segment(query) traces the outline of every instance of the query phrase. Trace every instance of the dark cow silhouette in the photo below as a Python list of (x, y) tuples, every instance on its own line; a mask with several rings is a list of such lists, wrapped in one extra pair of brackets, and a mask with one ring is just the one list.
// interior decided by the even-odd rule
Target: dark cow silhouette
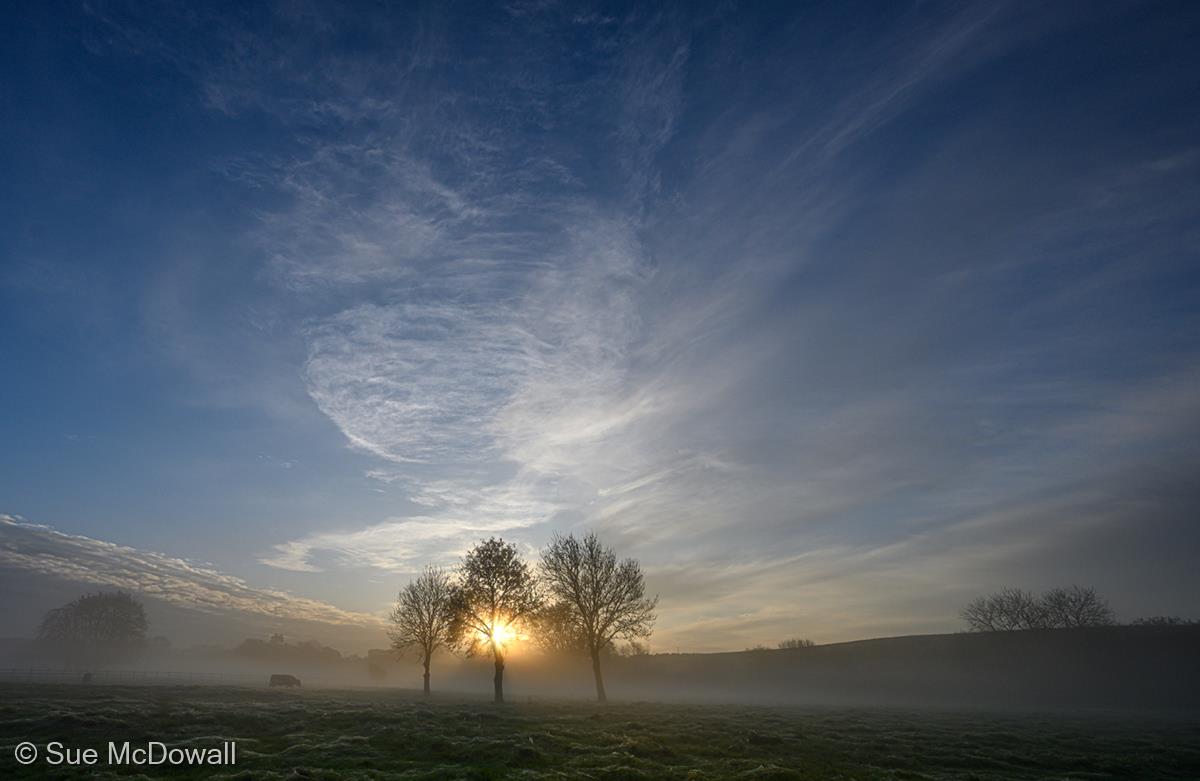
[(284, 674), (274, 674), (270, 676), (269, 687), (278, 687), (297, 688), (301, 686), (301, 681), (295, 676)]

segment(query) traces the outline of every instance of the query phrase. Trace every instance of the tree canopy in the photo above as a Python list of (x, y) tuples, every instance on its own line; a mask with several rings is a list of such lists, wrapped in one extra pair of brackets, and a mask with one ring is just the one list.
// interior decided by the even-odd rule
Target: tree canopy
[(484, 646), (492, 651), (495, 666), (494, 693), (496, 702), (503, 702), (503, 679), (505, 646), (519, 635), (521, 625), (531, 620), (543, 605), (536, 580), (528, 565), (522, 560), (516, 546), (495, 537), (477, 544), (464, 558), (459, 573), (460, 614), (464, 636), (463, 643), (474, 650)]
[(142, 603), (125, 591), (116, 591), (84, 595), (58, 608), (52, 609), (45, 614), (38, 631), (38, 639), (52, 644), (78, 661), (105, 662), (132, 653), (144, 645), (149, 624)]

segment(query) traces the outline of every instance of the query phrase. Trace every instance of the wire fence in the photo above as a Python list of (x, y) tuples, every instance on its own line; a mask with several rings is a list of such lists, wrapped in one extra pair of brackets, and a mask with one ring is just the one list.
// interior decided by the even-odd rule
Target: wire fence
[(96, 670), (10, 667), (0, 669), (0, 681), (55, 684), (134, 685), (216, 685), (267, 686), (270, 676), (251, 673), (223, 673), (155, 670), (103, 669)]

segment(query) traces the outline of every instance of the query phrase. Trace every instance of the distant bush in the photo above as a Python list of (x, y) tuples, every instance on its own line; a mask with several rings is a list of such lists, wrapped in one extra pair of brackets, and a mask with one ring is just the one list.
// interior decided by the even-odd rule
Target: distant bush
[(780, 642), (777, 647), (780, 649), (791, 649), (806, 648), (815, 646), (814, 642), (808, 639), (800, 638), (792, 638)]
[(1114, 625), (1115, 618), (1109, 603), (1089, 587), (1072, 586), (1068, 588), (1056, 588), (1046, 592), (1039, 598), (1027, 591), (1016, 588), (1007, 588), (993, 594), (978, 598), (967, 605), (960, 614), (970, 631), (1006, 631), (1051, 628), (1073, 628)]
[(1135, 619), (1131, 624), (1135, 626), (1187, 626), (1200, 625), (1200, 620), (1186, 619), (1176, 616), (1154, 616)]

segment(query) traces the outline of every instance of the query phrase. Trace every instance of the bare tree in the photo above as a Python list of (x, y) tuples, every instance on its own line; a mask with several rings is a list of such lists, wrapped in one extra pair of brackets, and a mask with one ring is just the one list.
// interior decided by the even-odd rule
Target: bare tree
[(389, 631), (393, 647), (398, 651), (414, 648), (418, 649), (423, 667), (423, 690), (425, 695), (430, 695), (430, 668), (432, 657), (439, 648), (454, 646), (461, 633), (459, 594), (449, 575), (442, 569), (430, 566), (419, 577), (402, 588), (390, 617), (392, 626)]
[(1093, 588), (1089, 587), (1072, 586), (1068, 588), (1056, 588), (1044, 593), (1041, 604), (1047, 626), (1059, 628), (1070, 628), (1094, 626), (1108, 626), (1116, 623), (1113, 611), (1106, 600), (1099, 596)]
[(994, 594), (975, 598), (960, 611), (960, 617), (967, 624), (969, 631), (978, 632), (999, 631), (999, 613)]
[(465, 635), (463, 641), (471, 650), (480, 645), (490, 648), (494, 661), (494, 698), (497, 703), (503, 702), (503, 676), (505, 664), (505, 645), (517, 639), (521, 625), (535, 615), (543, 605), (536, 582), (527, 564), (521, 559), (515, 546), (500, 539), (491, 538), (476, 545), (464, 558), (460, 571), (461, 616)]
[(1116, 621), (1110, 605), (1090, 587), (1072, 586), (1068, 588), (1056, 588), (1046, 592), (1039, 598), (1027, 591), (1011, 587), (977, 599), (968, 604), (961, 614), (971, 631), (1004, 631), (1049, 628), (1070, 628), (1113, 625)]
[(1045, 626), (1045, 617), (1042, 605), (1030, 592), (1015, 588), (1006, 588), (993, 594), (978, 598), (967, 605), (960, 614), (971, 631), (1005, 631), (1040, 628)]
[(618, 562), (614, 552), (602, 545), (595, 534), (589, 533), (581, 541), (570, 535), (565, 537), (557, 535), (542, 553), (541, 572), (549, 592), (559, 602), (569, 607), (573, 622), (591, 656), (598, 701), (606, 701), (600, 660), (602, 651), (618, 637), (630, 640), (649, 637), (653, 627), (657, 597), (646, 599), (643, 574), (637, 562), (631, 558)]

